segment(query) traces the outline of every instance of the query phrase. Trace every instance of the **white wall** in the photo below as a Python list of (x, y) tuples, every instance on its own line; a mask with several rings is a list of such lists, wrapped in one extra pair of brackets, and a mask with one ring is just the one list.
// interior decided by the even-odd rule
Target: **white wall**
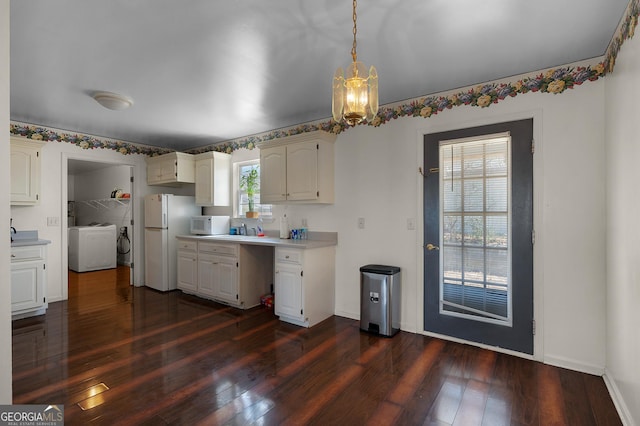
[[(0, 282), (4, 284), (0, 286), (0, 357), (3, 361), (0, 370), (0, 404), (12, 404), (12, 374), (11, 327), (11, 290), (9, 285), (10, 279), (10, 239), (0, 245)], [(10, 118), (10, 68), (9, 64), (10, 52), (10, 9), (8, 0), (0, 0), (0, 128), (8, 129)], [(0, 182), (9, 182), (10, 178), (9, 161), (10, 150), (9, 145), (9, 133), (0, 131)], [(10, 192), (7, 185), (3, 185), (3, 189), (0, 192), (0, 223), (8, 224), (10, 219), (9, 205), (10, 201)]]
[[(422, 164), (422, 135), (426, 133), (532, 117), (537, 150), (534, 159), (535, 222), (537, 239), (534, 255), (535, 283), (535, 312), (538, 332), (535, 339), (535, 358), (553, 364), (601, 375), (605, 365), (605, 270), (603, 247), (605, 239), (604, 182), (604, 82), (590, 82), (560, 95), (532, 93), (518, 96), (487, 108), (458, 107), (430, 118), (400, 118), (378, 128), (360, 126), (339, 134), (336, 143), (336, 198), (334, 206), (279, 206), (273, 209), (276, 217), (286, 213), (292, 227), (300, 226), (301, 219), (306, 218), (311, 231), (337, 231), (339, 241), (336, 257), (336, 315), (359, 319), (359, 267), (371, 263), (395, 265), (402, 268), (402, 330), (422, 332), (422, 203), (421, 180), (417, 170)], [(406, 224), (408, 218), (416, 219), (418, 230), (408, 230)], [(365, 217), (365, 229), (357, 229), (358, 217)], [(244, 151), (239, 151), (237, 159), (251, 157)], [(266, 229), (277, 229), (276, 224), (266, 224)]]
[[(75, 200), (75, 225), (80, 226), (88, 225), (92, 223), (108, 223), (116, 225), (118, 236), (122, 232), (122, 228), (127, 227), (127, 235), (131, 234), (132, 204), (130, 199), (114, 199), (110, 198), (111, 193), (116, 187), (126, 193), (131, 193), (131, 166), (123, 166), (117, 165), (68, 176), (69, 187), (74, 189), (73, 193), (68, 193), (68, 200)], [(118, 253), (117, 260), (118, 264), (130, 265), (130, 253)]]
[(606, 137), (607, 239), (604, 254), (607, 261), (607, 347), (606, 378), (619, 404), (619, 410), (624, 413), (626, 424), (640, 424), (640, 330), (640, 230), (639, 223), (640, 201), (637, 188), (640, 181), (640, 140), (638, 128), (640, 109), (637, 102), (640, 97), (640, 42), (637, 38), (626, 41), (617, 60), (614, 72), (606, 78)]
[(120, 189), (124, 192), (131, 192), (130, 171), (130, 166), (123, 166), (115, 165), (85, 172), (80, 174), (72, 175), (73, 179), (69, 175), (69, 180), (74, 182), (74, 196), (68, 199), (77, 201), (86, 200), (105, 199), (110, 198), (112, 191), (116, 188)]
[[(13, 206), (11, 210), (16, 228), (24, 230), (34, 229), (39, 231), (39, 237), (53, 241), (48, 247), (47, 284), (47, 300), (53, 302), (67, 299), (67, 192), (68, 186), (67, 163), (68, 159), (79, 159), (91, 161), (99, 161), (116, 165), (128, 164), (134, 167), (134, 174), (137, 181), (146, 181), (146, 172), (144, 156), (135, 154), (125, 156), (115, 151), (99, 149), (86, 150), (69, 143), (48, 142), (44, 145), (41, 152), (41, 191), (40, 204), (36, 206)], [(58, 217), (60, 226), (47, 226), (47, 217)], [(142, 244), (139, 244), (134, 256), (141, 255)], [(134, 205), (134, 216), (140, 218), (139, 213)]]
[[(129, 234), (133, 242), (132, 247), (134, 264), (133, 281), (136, 286), (144, 285), (144, 227), (143, 200), (145, 195), (153, 193), (172, 193), (180, 195), (193, 195), (194, 191), (193, 183), (182, 187), (146, 186), (146, 167), (145, 156), (139, 154), (123, 155), (113, 150), (105, 149), (83, 149), (73, 144), (62, 142), (47, 142), (42, 149), (41, 160), (41, 200), (38, 206), (13, 206), (10, 211), (14, 218), (14, 225), (21, 230), (35, 229), (39, 231), (39, 237), (53, 241), (48, 247), (47, 288), (47, 299), (51, 302), (67, 299), (67, 228), (66, 224), (67, 208), (68, 175), (67, 164), (69, 160), (81, 160), (108, 163), (118, 165), (132, 166), (134, 181), (132, 189), (132, 216), (134, 220), (133, 232)], [(47, 217), (59, 217), (60, 226), (47, 227)], [(78, 188), (74, 187), (75, 196), (78, 196)]]
[[(603, 252), (605, 237), (604, 186), (604, 81), (596, 81), (560, 95), (532, 93), (518, 96), (487, 108), (458, 107), (429, 119), (403, 118), (377, 128), (362, 126), (343, 132), (336, 141), (336, 203), (328, 206), (289, 206), (276, 208), (275, 215), (287, 213), (294, 227), (305, 217), (311, 230), (337, 231), (339, 235), (336, 260), (336, 314), (356, 319), (359, 315), (359, 267), (368, 263), (382, 263), (400, 266), (402, 270), (402, 329), (410, 331), (422, 331), (422, 282), (421, 183), (417, 170), (422, 163), (422, 134), (534, 116), (537, 152), (534, 158), (535, 214), (537, 241), (535, 252), (535, 309), (538, 326), (534, 357), (549, 363), (600, 374), (605, 368), (605, 263)], [(48, 298), (53, 301), (66, 298), (66, 289), (63, 285), (66, 268), (65, 232), (59, 227), (46, 227), (46, 217), (66, 215), (66, 199), (61, 198), (62, 188), (67, 188), (66, 170), (62, 166), (64, 157), (132, 165), (136, 181), (134, 188), (134, 219), (142, 225), (140, 198), (147, 193), (167, 191), (145, 185), (146, 171), (143, 156), (125, 156), (109, 150), (83, 150), (71, 144), (53, 142), (43, 148), (43, 188), (41, 205), (34, 207), (13, 207), (20, 229), (40, 229), (42, 237), (52, 240), (47, 278), (49, 282)], [(245, 159), (259, 155), (256, 151), (240, 151), (233, 157)], [(406, 227), (406, 218), (417, 218), (418, 230), (410, 231)], [(133, 253), (141, 267), (142, 247), (139, 243)], [(365, 217), (366, 229), (357, 229), (357, 217)], [(142, 242), (142, 226), (135, 226), (136, 238)], [(142, 268), (135, 267), (134, 275), (142, 274)]]

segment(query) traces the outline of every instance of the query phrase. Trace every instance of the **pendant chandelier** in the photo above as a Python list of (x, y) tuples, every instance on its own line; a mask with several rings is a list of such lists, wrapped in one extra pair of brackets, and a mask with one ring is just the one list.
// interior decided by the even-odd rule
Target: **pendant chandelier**
[(371, 65), (367, 76), (366, 67), (362, 62), (357, 61), (356, 47), (357, 21), (356, 9), (357, 1), (353, 0), (353, 43), (351, 53), (353, 62), (348, 66), (344, 75), (341, 66), (335, 71), (333, 82), (332, 111), (333, 119), (337, 122), (344, 121), (353, 127), (364, 120), (371, 121), (378, 111), (378, 77), (375, 67)]

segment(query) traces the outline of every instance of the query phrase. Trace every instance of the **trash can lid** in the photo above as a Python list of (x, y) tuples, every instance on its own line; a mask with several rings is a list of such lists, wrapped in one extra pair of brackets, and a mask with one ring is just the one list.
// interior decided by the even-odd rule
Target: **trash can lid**
[(366, 272), (382, 274), (388, 275), (392, 275), (400, 272), (400, 268), (396, 266), (381, 265), (373, 264), (368, 265), (360, 267), (360, 272)]

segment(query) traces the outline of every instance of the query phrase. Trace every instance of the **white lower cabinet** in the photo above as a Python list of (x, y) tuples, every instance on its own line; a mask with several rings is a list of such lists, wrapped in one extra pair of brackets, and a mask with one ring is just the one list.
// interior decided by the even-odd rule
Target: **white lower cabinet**
[(11, 252), (11, 299), (12, 317), (15, 319), (44, 314), (46, 311), (47, 305), (45, 291), (46, 245), (35, 245), (34, 246), (12, 247)]
[(177, 288), (182, 290), (185, 292), (195, 294), (198, 288), (198, 273), (197, 242), (193, 241), (183, 241), (178, 241), (177, 260)]
[(184, 292), (239, 308), (246, 309), (259, 305), (261, 296), (270, 293), (273, 288), (275, 314), (283, 321), (304, 327), (310, 327), (334, 315), (335, 283), (335, 246), (311, 248), (296, 248), (213, 241), (202, 238), (185, 237), (178, 238), (177, 287)]
[(274, 297), (275, 313), (281, 320), (304, 327), (310, 327), (334, 315), (335, 283), (335, 246), (311, 249), (296, 249), (276, 247), (275, 252), (275, 293)]
[(275, 288), (275, 311), (276, 315), (302, 322), (304, 321), (304, 316), (302, 278), (303, 271), (301, 265), (291, 265), (280, 262), (276, 265)]
[(184, 292), (244, 309), (250, 308), (260, 304), (260, 297), (269, 292), (272, 283), (273, 271), (273, 248), (265, 246), (243, 245), (236, 243), (217, 243), (184, 239), (179, 239), (178, 252), (178, 288)]

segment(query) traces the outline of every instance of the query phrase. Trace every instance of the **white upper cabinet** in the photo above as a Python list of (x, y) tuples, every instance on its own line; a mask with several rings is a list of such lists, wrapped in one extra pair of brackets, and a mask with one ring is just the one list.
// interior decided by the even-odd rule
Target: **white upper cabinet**
[(195, 183), (195, 166), (194, 155), (176, 152), (172, 152), (164, 155), (146, 158), (147, 168), (147, 185), (166, 185), (186, 183)]
[(281, 202), (287, 199), (286, 193), (287, 189), (286, 146), (275, 146), (277, 147), (263, 148), (260, 152), (260, 162), (261, 174), (260, 191), (261, 203), (267, 204)]
[(230, 155), (225, 153), (211, 151), (204, 153), (195, 156), (195, 204), (201, 206), (229, 206), (231, 201), (231, 172), (232, 168)]
[(335, 135), (321, 131), (317, 131), (283, 138), (260, 144), (261, 182), (260, 195), (262, 204), (293, 203), (321, 203), (330, 204), (334, 202), (334, 149)]
[(35, 205), (39, 203), (40, 197), (40, 151), (45, 142), (36, 141), (12, 136), (10, 140), (11, 147), (10, 152), (11, 188), (11, 205)]

